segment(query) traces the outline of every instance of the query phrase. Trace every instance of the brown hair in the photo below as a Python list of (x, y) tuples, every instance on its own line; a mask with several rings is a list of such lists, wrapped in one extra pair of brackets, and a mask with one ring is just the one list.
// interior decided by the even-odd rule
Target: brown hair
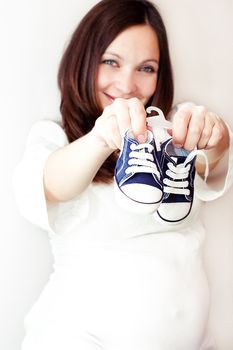
[[(89, 132), (93, 127), (97, 118), (101, 115), (102, 111), (98, 103), (95, 91), (95, 80), (97, 73), (98, 66), (102, 56), (106, 49), (119, 33), (129, 27), (142, 24), (149, 24), (157, 34), (160, 52), (160, 59), (158, 77), (156, 91), (147, 105), (154, 105), (162, 109), (165, 115), (170, 111), (173, 99), (173, 81), (171, 64), (170, 60), (166, 30), (162, 19), (156, 7), (149, 0), (102, 0), (95, 5), (83, 18), (74, 32), (61, 60), (58, 75), (58, 83), (61, 94), (61, 100), (60, 109), (62, 116), (63, 126), (68, 138), (69, 142), (73, 141)], [(116, 159), (116, 151), (105, 161), (95, 176), (94, 181), (98, 182), (110, 182), (113, 176)]]

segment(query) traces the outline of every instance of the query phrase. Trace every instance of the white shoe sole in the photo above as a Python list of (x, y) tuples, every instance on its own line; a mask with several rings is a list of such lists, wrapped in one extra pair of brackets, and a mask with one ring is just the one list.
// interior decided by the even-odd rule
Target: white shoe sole
[[(158, 203), (150, 203), (152, 204), (138, 202), (128, 197), (119, 189), (118, 185), (114, 179), (114, 190), (116, 201), (119, 205), (120, 206), (126, 210), (132, 213), (144, 215), (147, 214), (151, 214), (155, 212), (158, 208), (161, 202), (160, 200)], [(161, 192), (161, 201), (162, 199), (162, 190)]]

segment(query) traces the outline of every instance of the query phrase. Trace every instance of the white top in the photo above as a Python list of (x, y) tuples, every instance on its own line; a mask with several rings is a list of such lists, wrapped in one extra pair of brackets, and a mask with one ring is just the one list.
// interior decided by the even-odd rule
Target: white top
[[(43, 188), (43, 170), (45, 162), (50, 153), (68, 143), (66, 136), (59, 123), (47, 120), (34, 123), (28, 138), (25, 153), (14, 175), (14, 186), (19, 209), (23, 216), (34, 224), (48, 231), (54, 258), (54, 271), (41, 296), (26, 319), (27, 334), (52, 335), (56, 318), (56, 337), (60, 338), (57, 329), (73, 331), (77, 334), (77, 329), (86, 329), (95, 339), (103, 339), (104, 345), (119, 342), (119, 350), (128, 349), (190, 350), (205, 349), (203, 342), (209, 307), (208, 287), (201, 259), (201, 248), (204, 237), (204, 229), (198, 215), (203, 203), (219, 198), (229, 189), (233, 182), (233, 138), (230, 130), (231, 143), (229, 151), (210, 175), (206, 183), (197, 174), (195, 178), (195, 195), (192, 211), (186, 220), (176, 225), (159, 224), (151, 215), (137, 215), (126, 211), (117, 204), (114, 196), (113, 185), (91, 183), (81, 195), (68, 202), (56, 204), (46, 204)], [(35, 349), (30, 342), (24, 349)], [(147, 347), (145, 340), (149, 338), (152, 345)], [(109, 345), (110, 350), (115, 348)]]

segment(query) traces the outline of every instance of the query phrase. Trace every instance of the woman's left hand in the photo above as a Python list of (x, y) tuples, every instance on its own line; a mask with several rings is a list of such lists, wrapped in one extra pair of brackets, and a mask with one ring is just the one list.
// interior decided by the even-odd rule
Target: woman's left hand
[(207, 110), (204, 106), (189, 105), (181, 106), (175, 114), (173, 120), (172, 134), (173, 140), (174, 145), (185, 148), (190, 151), (195, 148), (208, 150), (217, 147), (219, 143), (223, 141), (224, 138), (228, 137), (228, 133), (227, 128), (223, 120), (216, 114)]
[(178, 109), (173, 118), (172, 134), (173, 142), (176, 147), (182, 147), (191, 152), (194, 148), (205, 150), (209, 160), (210, 169), (213, 168), (225, 153), (229, 146), (229, 134), (228, 129), (224, 121), (216, 114), (210, 111), (205, 107), (186, 103), (188, 104), (181, 105)]

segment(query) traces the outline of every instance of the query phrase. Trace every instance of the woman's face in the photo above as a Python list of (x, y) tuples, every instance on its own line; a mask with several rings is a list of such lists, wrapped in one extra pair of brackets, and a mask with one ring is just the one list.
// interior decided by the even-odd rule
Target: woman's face
[(102, 57), (98, 70), (96, 85), (96, 89), (97, 97), (102, 108), (104, 108), (113, 102), (115, 98), (121, 98), (128, 99), (134, 97), (138, 98), (145, 105), (154, 93), (156, 88), (160, 54), (157, 36), (153, 29), (148, 25), (136, 25), (125, 30), (117, 36), (107, 48)]

